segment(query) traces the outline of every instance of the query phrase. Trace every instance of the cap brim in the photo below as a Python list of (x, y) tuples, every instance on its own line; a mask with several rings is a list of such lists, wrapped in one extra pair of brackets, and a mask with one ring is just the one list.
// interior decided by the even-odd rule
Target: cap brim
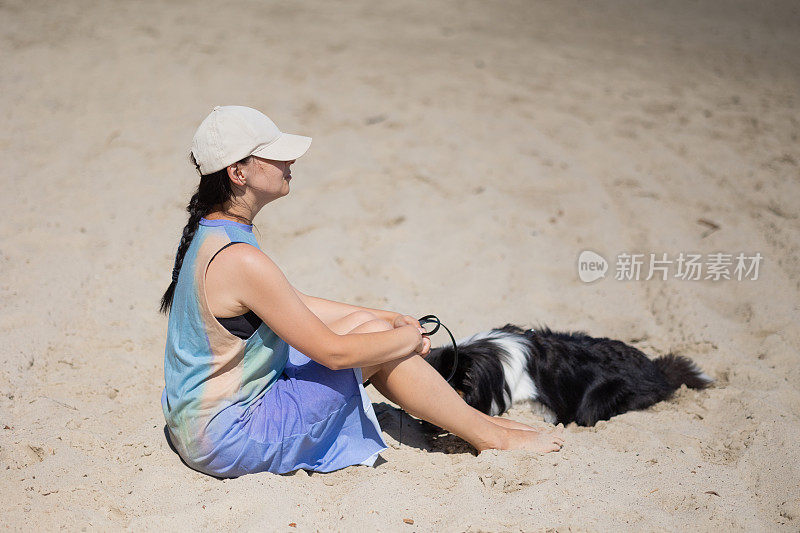
[(252, 155), (267, 159), (279, 161), (289, 161), (297, 159), (306, 153), (313, 139), (308, 137), (285, 133), (282, 133), (278, 139), (267, 145), (256, 148)]

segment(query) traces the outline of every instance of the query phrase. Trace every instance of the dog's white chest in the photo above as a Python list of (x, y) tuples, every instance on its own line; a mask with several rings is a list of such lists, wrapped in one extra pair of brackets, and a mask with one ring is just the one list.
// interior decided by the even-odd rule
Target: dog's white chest
[(530, 356), (525, 343), (510, 335), (493, 339), (500, 349), (500, 360), (503, 368), (504, 378), (511, 396), (505, 399), (509, 405), (515, 402), (525, 400), (537, 400), (538, 392), (528, 370), (528, 360)]

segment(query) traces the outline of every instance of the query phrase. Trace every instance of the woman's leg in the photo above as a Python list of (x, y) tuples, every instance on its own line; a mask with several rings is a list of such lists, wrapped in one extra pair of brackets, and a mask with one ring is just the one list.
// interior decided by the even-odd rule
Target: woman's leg
[[(487, 449), (530, 449), (541, 452), (558, 451), (563, 444), (560, 429), (555, 432), (530, 428), (523, 431), (512, 421), (498, 422), (493, 418), (470, 407), (422, 357), (414, 355), (362, 369), (364, 379), (369, 378), (379, 391), (391, 401), (399, 405), (408, 413), (443, 428), (467, 441), (480, 451)], [(347, 332), (352, 333), (366, 333), (391, 329), (391, 325), (384, 321), (366, 316), (358, 316), (367, 320)], [(341, 327), (345, 324), (333, 324), (332, 328)]]
[(530, 449), (541, 452), (558, 451), (563, 443), (560, 430), (555, 433), (545, 430), (522, 430), (499, 425), (489, 417), (469, 406), (447, 383), (438, 372), (419, 356), (414, 355), (405, 358), (385, 363), (371, 376), (371, 380), (378, 390), (410, 414), (443, 428), (470, 442), (479, 452), (488, 449)]

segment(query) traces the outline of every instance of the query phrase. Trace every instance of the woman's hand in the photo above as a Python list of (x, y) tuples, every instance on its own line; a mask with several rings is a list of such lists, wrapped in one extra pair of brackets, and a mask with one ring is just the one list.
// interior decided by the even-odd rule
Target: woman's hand
[(426, 336), (422, 335), (427, 332), (421, 326), (418, 320), (408, 315), (398, 315), (393, 322), (393, 327), (396, 328), (407, 326), (412, 326), (416, 327), (420, 334), (420, 343), (415, 348), (413, 352), (423, 357), (429, 354), (431, 346), (430, 339)]
[(431, 343), (430, 339), (426, 336), (422, 336), (420, 344), (415, 348), (415, 353), (423, 357), (423, 358), (430, 353)]
[(401, 327), (407, 325), (412, 325), (420, 329), (422, 328), (418, 320), (408, 315), (398, 315), (393, 322), (393, 327), (396, 328)]

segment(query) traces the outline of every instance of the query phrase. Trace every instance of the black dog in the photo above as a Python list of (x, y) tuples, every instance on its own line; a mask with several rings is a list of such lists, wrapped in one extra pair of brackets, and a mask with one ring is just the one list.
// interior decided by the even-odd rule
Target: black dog
[[(524, 330), (511, 324), (479, 334), (458, 343), (458, 366), (450, 383), (469, 405), (487, 414), (498, 415), (508, 410), (513, 402), (524, 400), (538, 401), (551, 411), (545, 418), (550, 423), (576, 423), (582, 426), (593, 426), (596, 422), (630, 410), (643, 409), (668, 398), (683, 384), (695, 389), (706, 388), (713, 380), (702, 372), (686, 357), (670, 354), (651, 360), (639, 350), (620, 341), (604, 338), (593, 338), (581, 332), (567, 333), (553, 332), (546, 328), (541, 330)], [(433, 348), (426, 359), (441, 374), (447, 377), (452, 369), (453, 347)]]

